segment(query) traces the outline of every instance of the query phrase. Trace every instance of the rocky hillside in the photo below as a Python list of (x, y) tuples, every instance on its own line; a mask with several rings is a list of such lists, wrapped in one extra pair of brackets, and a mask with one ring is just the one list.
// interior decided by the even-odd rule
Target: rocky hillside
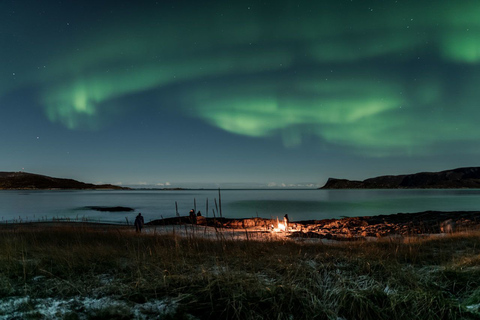
[(80, 182), (72, 179), (67, 179), (55, 178), (47, 176), (23, 172), (0, 172), (0, 189), (73, 189), (117, 189), (115, 190), (129, 189), (108, 184), (102, 185), (98, 185)]
[(356, 181), (341, 179), (330, 178), (322, 189), (408, 189), (437, 188), (441, 189), (470, 188), (480, 188), (480, 167), (469, 167), (437, 172), (425, 172), (407, 175), (383, 176), (367, 179), (363, 181)]

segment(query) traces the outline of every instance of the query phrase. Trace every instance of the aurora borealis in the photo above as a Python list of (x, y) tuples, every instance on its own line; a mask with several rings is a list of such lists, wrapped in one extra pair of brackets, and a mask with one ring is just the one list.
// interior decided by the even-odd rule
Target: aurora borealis
[(475, 1), (378, 0), (274, 1), (82, 1), (7, 1), (1, 1), (0, 60), (1, 170), (32, 172), (77, 178), (86, 181), (130, 184), (201, 183), (323, 184), (329, 176), (357, 179), (384, 174), (412, 173), (478, 165), (480, 130), (477, 124), (480, 114), (480, 3)]

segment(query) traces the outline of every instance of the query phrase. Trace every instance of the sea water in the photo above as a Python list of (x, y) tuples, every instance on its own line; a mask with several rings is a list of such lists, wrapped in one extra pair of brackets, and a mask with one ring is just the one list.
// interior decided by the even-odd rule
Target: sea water
[[(56, 219), (79, 221), (83, 220), (110, 223), (122, 223), (131, 222), (140, 211), (147, 221), (176, 216), (177, 212), (184, 217), (192, 209), (202, 212), (202, 215), (210, 217), (221, 215), (228, 218), (247, 218), (251, 217), (282, 218), (286, 213), (292, 221), (389, 214), (417, 212), (429, 210), (448, 211), (459, 211), (480, 210), (480, 190), (474, 189), (447, 190), (443, 189), (411, 190), (278, 190), (209, 190), (140, 190), (118, 191), (83, 190), (75, 191), (28, 191), (6, 190), (0, 191), (0, 223), (14, 222), (49, 221)], [(111, 207), (120, 206), (133, 208), (134, 212), (100, 212), (86, 208), (93, 206)]]

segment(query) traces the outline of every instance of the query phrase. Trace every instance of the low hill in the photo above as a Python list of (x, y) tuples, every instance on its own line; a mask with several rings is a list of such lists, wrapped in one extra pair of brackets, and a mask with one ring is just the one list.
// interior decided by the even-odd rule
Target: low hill
[(480, 167), (469, 167), (437, 172), (426, 172), (404, 175), (381, 176), (360, 181), (341, 179), (329, 178), (327, 182), (321, 189), (428, 189), (446, 189), (469, 188), (480, 188)]
[(80, 182), (72, 179), (55, 178), (47, 176), (23, 172), (0, 172), (0, 189), (6, 190), (11, 189), (107, 189), (124, 190), (129, 188), (120, 187), (109, 184), (98, 185)]

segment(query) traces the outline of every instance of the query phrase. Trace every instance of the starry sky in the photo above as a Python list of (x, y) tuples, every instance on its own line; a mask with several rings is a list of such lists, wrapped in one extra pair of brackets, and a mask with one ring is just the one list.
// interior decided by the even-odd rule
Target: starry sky
[(436, 171), (478, 165), (480, 128), (480, 1), (424, 0), (222, 1), (100, 1), (2, 0), (0, 4), (0, 171), (24, 171), (91, 182), (144, 186), (186, 186), (209, 187), (270, 186), (313, 187), (323, 185), (329, 177), (360, 179), (381, 175)]

